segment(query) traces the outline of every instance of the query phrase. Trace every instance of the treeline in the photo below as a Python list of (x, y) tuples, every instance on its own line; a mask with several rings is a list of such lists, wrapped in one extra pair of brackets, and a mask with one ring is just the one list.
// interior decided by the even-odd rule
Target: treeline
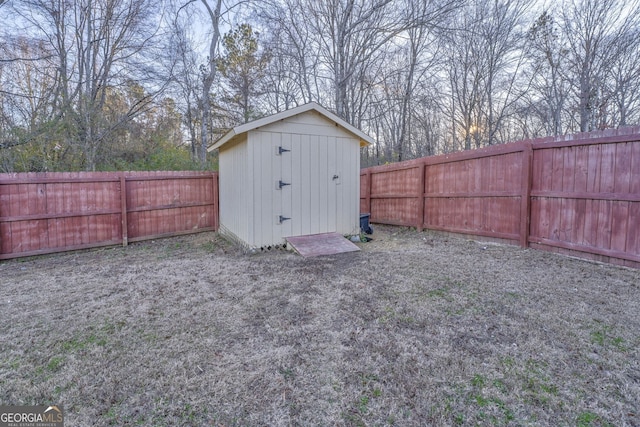
[(216, 164), (205, 148), (231, 126), (315, 100), (375, 138), (376, 144), (363, 153), (363, 166), (498, 144), (520, 139), (634, 125), (640, 121), (640, 12), (638, 1), (610, 0), (569, 0), (545, 6), (522, 0), (291, 0), (236, 1), (214, 0), (156, 2), (151, 0), (11, 0), (0, 2), (0, 139), (0, 172), (14, 171), (212, 168)]

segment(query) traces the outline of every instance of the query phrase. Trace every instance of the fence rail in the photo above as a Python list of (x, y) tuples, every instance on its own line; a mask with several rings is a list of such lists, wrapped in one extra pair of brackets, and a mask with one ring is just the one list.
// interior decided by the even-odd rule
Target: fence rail
[(525, 141), (447, 155), (428, 157), (395, 164), (368, 168), (361, 171), (361, 212), (370, 212), (372, 222), (408, 226), (494, 238), (523, 246), (569, 253), (580, 256), (640, 268), (640, 127)]
[(126, 245), (130, 242), (202, 231), (216, 230), (218, 226), (218, 174), (209, 172), (109, 172), (103, 173), (38, 173), (0, 174), (0, 259), (4, 259), (63, 251), (121, 244)]

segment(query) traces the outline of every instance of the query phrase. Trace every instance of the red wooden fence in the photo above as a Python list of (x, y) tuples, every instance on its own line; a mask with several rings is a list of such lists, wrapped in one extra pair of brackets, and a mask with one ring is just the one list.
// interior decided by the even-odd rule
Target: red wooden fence
[(209, 172), (121, 172), (117, 173), (38, 173), (0, 174), (0, 259), (119, 244), (142, 240), (217, 229), (218, 225), (218, 174)]
[[(640, 268), (640, 127), (620, 130), (526, 141), (447, 155), (430, 157), (366, 169), (361, 172), (361, 212), (371, 212), (371, 222), (411, 226), (501, 239), (524, 246), (566, 252)], [(124, 173), (78, 173), (0, 174), (0, 259), (117, 244), (218, 228), (218, 173), (188, 172), (128, 172)]]
[(447, 155), (428, 157), (395, 164), (364, 169), (361, 173), (361, 212), (371, 212), (371, 222), (411, 226), (500, 239), (523, 246), (570, 253), (584, 257), (640, 268), (640, 127), (617, 130), (525, 141)]

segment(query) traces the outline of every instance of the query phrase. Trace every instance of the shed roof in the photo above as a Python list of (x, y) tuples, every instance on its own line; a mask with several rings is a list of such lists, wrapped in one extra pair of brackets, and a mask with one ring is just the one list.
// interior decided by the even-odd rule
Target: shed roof
[(208, 148), (209, 152), (219, 148), (225, 144), (233, 140), (240, 135), (250, 131), (294, 116), (309, 111), (314, 110), (329, 120), (334, 122), (338, 125), (359, 138), (361, 148), (375, 142), (372, 138), (357, 128), (351, 125), (336, 115), (330, 112), (320, 105), (314, 102), (311, 102), (270, 116), (269, 116), (244, 124), (235, 127), (230, 130), (213, 145)]

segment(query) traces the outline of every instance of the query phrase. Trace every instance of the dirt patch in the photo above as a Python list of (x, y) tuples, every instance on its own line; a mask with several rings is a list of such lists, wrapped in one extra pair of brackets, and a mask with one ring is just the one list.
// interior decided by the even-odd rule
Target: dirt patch
[(361, 244), (362, 252), (308, 259), (284, 251), (244, 254), (212, 232), (128, 246), (0, 262), (0, 402), (6, 404), (64, 404), (69, 425), (231, 426), (236, 425), (635, 425), (640, 425), (640, 271), (589, 262), (543, 252), (394, 227), (376, 226), (374, 241)]

